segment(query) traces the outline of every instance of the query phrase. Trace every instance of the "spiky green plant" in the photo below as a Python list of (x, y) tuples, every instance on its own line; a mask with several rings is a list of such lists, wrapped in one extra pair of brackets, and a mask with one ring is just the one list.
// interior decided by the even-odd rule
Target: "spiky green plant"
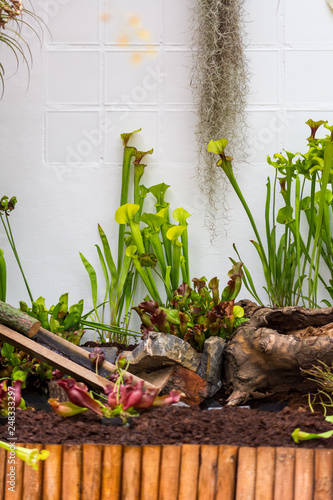
[[(33, 12), (24, 8), (21, 0), (13, 0), (9, 1), (5, 0), (0, 0), (0, 44), (6, 45), (14, 56), (18, 67), (20, 58), (23, 60), (29, 72), (32, 61), (32, 54), (29, 45), (20, 32), (24, 26), (33, 31), (40, 40), (37, 30), (25, 19), (31, 19), (36, 23), (38, 27), (42, 27), (42, 20)], [(0, 60), (0, 98), (3, 96), (5, 84), (5, 69), (3, 64)]]

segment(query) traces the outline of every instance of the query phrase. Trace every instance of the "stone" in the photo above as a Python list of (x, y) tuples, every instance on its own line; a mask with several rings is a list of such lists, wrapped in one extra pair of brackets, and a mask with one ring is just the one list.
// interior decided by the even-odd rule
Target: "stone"
[(222, 364), (222, 360), (223, 352), (225, 344), (225, 340), (219, 337), (212, 336), (205, 341), (204, 345), (204, 349), (202, 355), (200, 364), (196, 372), (197, 374), (209, 383), (210, 387), (209, 397), (211, 397), (220, 389), (222, 385), (221, 378)]
[(194, 372), (185, 368), (181, 365), (175, 364), (166, 383), (160, 391), (160, 395), (168, 394), (172, 389), (180, 390), (185, 396), (181, 398), (183, 402), (189, 405), (198, 405), (209, 396), (210, 390), (210, 386), (207, 382)]
[(126, 360), (130, 362), (129, 371), (135, 374), (142, 371), (151, 371), (175, 364), (178, 364), (194, 372), (198, 369), (201, 359), (201, 354), (191, 347), (190, 344), (173, 335), (157, 332), (152, 332), (128, 355), (126, 356)]

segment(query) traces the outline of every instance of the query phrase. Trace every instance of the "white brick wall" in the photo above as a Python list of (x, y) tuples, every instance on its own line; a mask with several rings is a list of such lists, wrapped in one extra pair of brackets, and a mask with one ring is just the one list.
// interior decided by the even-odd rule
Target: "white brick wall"
[[(257, 259), (249, 240), (253, 236), (243, 212), (233, 192), (227, 194), (230, 206), (228, 234), (221, 220), (221, 233), (211, 246), (209, 235), (203, 224), (205, 200), (200, 193), (195, 175), (196, 147), (194, 132), (196, 118), (189, 86), (191, 61), (189, 9), (193, 0), (32, 0), (35, 10), (46, 20), (54, 39), (47, 35), (41, 52), (36, 41), (32, 39), (34, 62), (29, 90), (26, 94), (26, 73), (23, 67), (8, 81), (5, 97), (0, 103), (1, 194), (17, 195), (19, 202), (11, 219), (22, 261), (34, 295), (44, 295), (50, 305), (62, 293), (69, 290), (71, 303), (83, 297), (90, 304), (89, 282), (78, 255), (79, 250), (98, 266), (94, 245), (98, 242), (97, 223), (101, 224), (111, 239), (118, 229), (113, 216), (119, 202), (121, 150), (120, 133), (142, 127), (143, 131), (134, 143), (142, 149), (155, 148), (143, 180), (146, 186), (165, 181), (171, 185), (169, 199), (173, 207), (183, 206), (193, 215), (189, 221), (192, 275), (211, 277), (217, 275), (224, 284), (229, 266), (228, 256), (234, 256), (231, 243), (236, 242), (248, 264), (254, 271), (259, 287), (263, 282)], [(263, 221), (265, 179), (271, 170), (265, 163), (267, 155), (285, 147), (293, 151), (304, 149), (307, 127), (303, 124), (308, 118), (333, 120), (332, 72), (333, 52), (333, 13), (324, 0), (246, 0), (248, 43), (247, 53), (252, 73), (248, 108), (250, 144), (249, 163), (238, 168), (238, 179), (258, 221)], [(27, 295), (3, 234), (0, 245), (5, 250), (9, 266), (8, 301), (15, 305)]]

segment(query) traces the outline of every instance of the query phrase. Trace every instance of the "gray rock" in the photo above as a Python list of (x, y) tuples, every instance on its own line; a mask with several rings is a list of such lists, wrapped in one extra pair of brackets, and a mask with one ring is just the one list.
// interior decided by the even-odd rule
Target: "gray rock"
[(204, 344), (204, 349), (202, 355), (201, 362), (196, 372), (200, 376), (210, 384), (210, 396), (214, 395), (222, 386), (221, 380), (222, 360), (223, 351), (225, 344), (225, 340), (219, 337), (214, 336), (207, 339)]
[(156, 332), (153, 332), (148, 335), (147, 339), (143, 340), (125, 359), (130, 362), (130, 366), (129, 370), (134, 373), (141, 371), (145, 371), (154, 370), (177, 363), (190, 370), (196, 372), (199, 366), (201, 359), (201, 355), (186, 342), (174, 335)]

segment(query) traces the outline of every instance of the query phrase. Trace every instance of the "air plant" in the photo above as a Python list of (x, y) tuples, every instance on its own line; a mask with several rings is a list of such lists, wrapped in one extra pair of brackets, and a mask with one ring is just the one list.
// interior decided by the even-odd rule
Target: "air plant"
[[(22, 58), (29, 72), (30, 67), (32, 63), (32, 54), (29, 45), (22, 35), (21, 32), (23, 27), (26, 27), (33, 31), (39, 40), (41, 40), (35, 28), (25, 20), (27, 19), (31, 19), (37, 24), (39, 28), (43, 27), (43, 22), (34, 12), (24, 8), (21, 0), (0, 0), (0, 42), (7, 46), (15, 57), (17, 65), (18, 66), (20, 57)], [(0, 98), (3, 96), (5, 84), (4, 82), (5, 70), (4, 66), (0, 61), (0, 85), (2, 88)], [(28, 55), (25, 54), (27, 50)]]
[(243, 28), (243, 0), (200, 0), (193, 3), (193, 64), (191, 81), (198, 120), (196, 131), (199, 159), (197, 169), (199, 185), (203, 193), (207, 196), (206, 223), (213, 237), (216, 232), (216, 221), (219, 211), (223, 208), (225, 214), (227, 207), (225, 195), (227, 189), (221, 189), (221, 182), (227, 183), (222, 171), (216, 169), (212, 157), (206, 153), (206, 145), (211, 138), (228, 137), (237, 160), (243, 160), (247, 145), (246, 132), (246, 112), (248, 89), (248, 67), (244, 52), (245, 42), (245, 32)]

